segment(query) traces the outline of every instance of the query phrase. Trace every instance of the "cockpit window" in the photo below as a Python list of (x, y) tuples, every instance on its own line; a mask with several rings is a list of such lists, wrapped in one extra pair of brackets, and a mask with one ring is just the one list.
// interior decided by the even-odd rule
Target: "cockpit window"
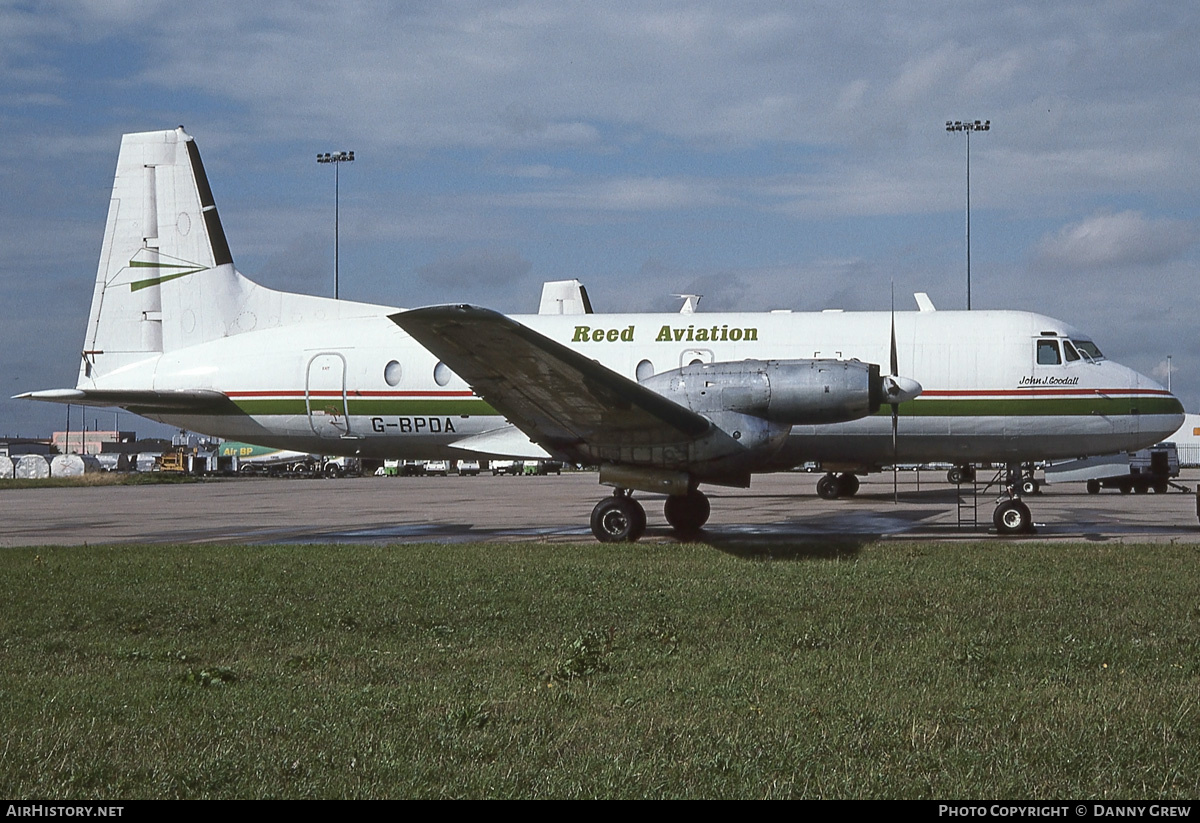
[(1075, 347), (1086, 357), (1094, 361), (1104, 360), (1104, 356), (1092, 340), (1076, 339), (1072, 341)]
[(1065, 340), (1062, 341), (1063, 353), (1068, 363), (1077, 361), (1080, 359), (1080, 355), (1070, 341)]
[(1037, 361), (1038, 365), (1060, 365), (1062, 361), (1060, 354), (1057, 340), (1041, 339), (1037, 341)]

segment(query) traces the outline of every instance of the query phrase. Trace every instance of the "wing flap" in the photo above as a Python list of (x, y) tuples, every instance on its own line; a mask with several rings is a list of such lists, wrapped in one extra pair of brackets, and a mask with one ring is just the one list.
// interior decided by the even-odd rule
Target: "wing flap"
[(410, 310), (390, 315), (390, 319), (439, 358), (503, 415), (549, 452), (585, 459), (606, 451), (644, 446), (654, 448), (692, 443), (711, 429), (709, 420), (496, 311), (466, 305), (449, 305)]

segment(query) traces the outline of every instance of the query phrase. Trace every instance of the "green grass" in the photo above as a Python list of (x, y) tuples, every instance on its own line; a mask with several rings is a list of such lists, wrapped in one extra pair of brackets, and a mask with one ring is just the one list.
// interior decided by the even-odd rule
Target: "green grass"
[(630, 797), (1195, 798), (1200, 786), (1200, 547), (1192, 545), (924, 544), (896, 543), (775, 548), (774, 557), (740, 556), (701, 545), (410, 545), (383, 547), (174, 546), (10, 549), (0, 553), (0, 717), (5, 733), (0, 764), (0, 796), (94, 799), (157, 797)]

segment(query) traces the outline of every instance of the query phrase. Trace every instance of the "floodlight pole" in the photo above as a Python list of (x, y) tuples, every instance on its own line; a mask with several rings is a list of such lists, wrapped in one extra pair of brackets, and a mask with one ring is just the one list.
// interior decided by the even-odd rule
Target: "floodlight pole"
[(335, 169), (335, 299), (339, 299), (339, 237), (340, 191), (339, 170), (341, 162), (354, 162), (354, 152), (338, 151), (338, 152), (317, 153), (317, 162), (333, 164)]
[(971, 254), (970, 231), (970, 136), (973, 131), (985, 132), (990, 130), (990, 120), (985, 121), (976, 120), (972, 121), (946, 121), (946, 132), (964, 132), (966, 136), (966, 264), (967, 286), (967, 311), (971, 310)]

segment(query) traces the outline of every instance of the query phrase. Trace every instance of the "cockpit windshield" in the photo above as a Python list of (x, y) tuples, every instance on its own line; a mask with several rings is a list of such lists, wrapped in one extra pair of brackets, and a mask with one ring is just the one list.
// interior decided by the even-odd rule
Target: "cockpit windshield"
[(1077, 350), (1089, 359), (1095, 361), (1105, 360), (1104, 356), (1094, 342), (1084, 339), (1073, 339), (1072, 342)]

